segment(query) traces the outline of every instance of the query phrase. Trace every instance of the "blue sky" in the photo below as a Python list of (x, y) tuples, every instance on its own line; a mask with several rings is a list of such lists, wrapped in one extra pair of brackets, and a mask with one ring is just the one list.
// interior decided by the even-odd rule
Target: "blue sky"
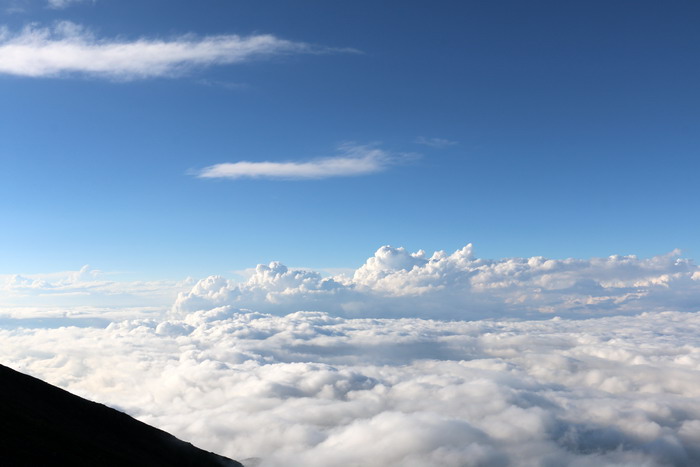
[(700, 127), (700, 4), (694, 1), (590, 1), (308, 2), (208, 0), (198, 2), (105, 0), (64, 2), (6, 1), (0, 14), (0, 152), (1, 274), (77, 270), (84, 264), (141, 277), (174, 278), (230, 272), (273, 260), (313, 268), (357, 267), (381, 245), (453, 251), (472, 241), (480, 257), (542, 256), (558, 258), (635, 254), (647, 257), (680, 248), (687, 258), (700, 256), (699, 171)]

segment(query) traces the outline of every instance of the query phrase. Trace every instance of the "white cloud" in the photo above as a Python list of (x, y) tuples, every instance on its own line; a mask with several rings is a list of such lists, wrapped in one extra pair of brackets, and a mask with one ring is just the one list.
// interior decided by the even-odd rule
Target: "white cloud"
[(253, 35), (249, 36), (221, 35), (200, 37), (188, 35), (167, 40), (143, 38), (129, 41), (120, 39), (99, 39), (82, 27), (70, 22), (62, 22), (51, 28), (41, 28), (34, 25), (26, 27), (18, 34), (12, 34), (7, 28), (0, 30), (0, 74), (35, 77), (52, 77), (79, 74), (125, 80), (172, 76), (177, 75), (196, 67), (233, 64), (281, 54), (322, 53), (337, 51), (349, 52), (351, 49), (328, 49), (278, 38), (273, 35)]
[(414, 141), (418, 144), (424, 145), (436, 148), (442, 148), (452, 146), (458, 144), (457, 142), (442, 138), (428, 138), (421, 136)]
[(292, 270), (281, 264), (260, 265), (246, 282), (238, 282), (221, 277), (204, 278), (188, 292), (180, 294), (174, 306), (174, 313), (179, 314), (226, 305), (284, 314), (298, 310), (320, 310), (344, 316), (402, 316), (438, 318), (477, 319), (498, 316), (533, 317), (551, 314), (574, 316), (594, 316), (674, 309), (688, 311), (700, 311), (700, 281), (696, 280), (700, 270), (694, 263), (680, 257), (678, 252), (646, 259), (629, 256), (613, 256), (606, 258), (553, 260), (540, 257), (491, 260), (474, 257), (471, 244), (451, 254), (439, 251), (429, 255), (422, 251), (411, 253), (402, 248), (382, 247), (350, 276), (344, 274), (326, 278), (314, 271)]
[(700, 313), (665, 312), (581, 320), (558, 319), (531, 321), (442, 321), (418, 319), (347, 319), (316, 312), (302, 312), (276, 316), (222, 307), (167, 320), (142, 319), (114, 323), (105, 329), (83, 328), (0, 330), (0, 361), (92, 399), (107, 403), (205, 448), (239, 459), (261, 457), (261, 467), (288, 465), (325, 466), (363, 465), (368, 466), (561, 465), (584, 466), (615, 465), (625, 466), (698, 465), (700, 453)]
[(189, 278), (179, 281), (121, 281), (109, 277), (115, 275), (90, 268), (86, 265), (79, 270), (39, 274), (20, 274), (0, 275), (0, 318), (22, 319), (55, 318), (113, 318), (118, 316), (122, 318), (142, 316), (145, 311), (152, 313), (167, 310), (178, 293), (191, 289), (195, 282)]
[[(107, 403), (202, 447), (236, 458), (261, 457), (261, 467), (288, 465), (323, 466), (434, 466), (497, 465), (647, 466), (700, 465), (700, 268), (675, 253), (644, 259), (631, 256), (585, 259), (507, 258), (495, 260), (480, 259), (469, 245), (451, 254), (415, 252), (384, 246), (351, 274), (326, 277), (314, 271), (288, 268), (278, 262), (258, 266), (243, 283), (215, 276), (191, 284), (179, 296), (169, 317), (147, 307), (71, 307), (19, 307), (0, 317), (0, 361), (89, 398)], [(186, 285), (108, 281), (103, 273), (84, 266), (80, 271), (1, 277), (3, 300), (59, 299), (78, 292), (99, 301), (119, 290), (136, 301), (161, 292), (162, 297)], [(27, 317), (64, 319), (31, 321)], [(537, 315), (537, 320), (513, 319)]]
[(299, 162), (258, 162), (242, 161), (230, 163), (220, 163), (203, 169), (196, 174), (201, 178), (227, 178), (231, 179), (246, 178), (299, 179), (317, 179), (333, 177), (366, 175), (384, 170), (390, 165), (411, 155), (396, 155), (372, 146), (352, 145), (344, 145), (340, 147), (341, 156), (331, 157)]
[(479, 319), (499, 317), (533, 318), (554, 316), (571, 317), (591, 317), (667, 310), (700, 311), (700, 268), (691, 261), (680, 257), (677, 251), (650, 258), (630, 256), (584, 259), (506, 258), (493, 260), (476, 257), (470, 244), (450, 254), (442, 251), (429, 254), (423, 251), (409, 252), (403, 248), (381, 247), (359, 268), (332, 275), (306, 269), (290, 268), (278, 262), (258, 266), (235, 276), (245, 279), (211, 276), (200, 280), (142, 281), (119, 280), (119, 274), (101, 272), (85, 266), (79, 270), (40, 274), (18, 274), (0, 275), (0, 317), (41, 317), (43, 310), (50, 316), (96, 315), (107, 309), (124, 317), (141, 317), (140, 309), (169, 310), (176, 316), (227, 305), (281, 315), (301, 310), (316, 310), (347, 317), (415, 317), (437, 319)]

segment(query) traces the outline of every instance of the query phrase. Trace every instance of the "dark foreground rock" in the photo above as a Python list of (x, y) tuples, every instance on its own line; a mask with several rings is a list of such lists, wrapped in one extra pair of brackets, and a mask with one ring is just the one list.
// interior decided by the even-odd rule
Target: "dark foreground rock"
[(61, 465), (78, 466), (218, 466), (243, 467), (240, 463), (219, 455), (202, 450), (167, 433), (136, 420), (126, 414), (97, 403), (86, 400), (42, 381), (0, 365), (0, 466), (57, 466)]

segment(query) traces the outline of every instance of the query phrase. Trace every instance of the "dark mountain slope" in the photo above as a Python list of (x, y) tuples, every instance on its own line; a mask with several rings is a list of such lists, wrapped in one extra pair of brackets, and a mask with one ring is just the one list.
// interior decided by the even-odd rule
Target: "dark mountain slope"
[(242, 467), (240, 463), (207, 451), (202, 450), (167, 433), (136, 420), (126, 414), (97, 403), (86, 400), (42, 381), (0, 365), (0, 466), (127, 466), (131, 467), (150, 466), (219, 466)]

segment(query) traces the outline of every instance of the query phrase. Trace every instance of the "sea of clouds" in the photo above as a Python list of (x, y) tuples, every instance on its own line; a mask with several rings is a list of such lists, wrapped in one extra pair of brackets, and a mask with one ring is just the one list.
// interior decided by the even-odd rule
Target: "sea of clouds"
[[(646, 259), (626, 255), (597, 259), (550, 260), (543, 258), (478, 259), (468, 246), (452, 254), (413, 252), (384, 246), (353, 274), (328, 277), (312, 271), (290, 269), (278, 263), (258, 266), (243, 283), (220, 277), (162, 284), (175, 303), (167, 312), (125, 308), (102, 315), (100, 310), (64, 312), (60, 326), (8, 325), (11, 320), (22, 321), (22, 308), (0, 310), (6, 316), (0, 329), (0, 362), (94, 400), (102, 401), (204, 448), (259, 466), (497, 466), (700, 465), (700, 269), (677, 253)], [(71, 292), (93, 290), (94, 297), (138, 296), (155, 284), (116, 284), (85, 271), (73, 277), (52, 280), (14, 276), (5, 280), (4, 294), (36, 296), (43, 287), (59, 298), (58, 283)], [(100, 322), (75, 322), (87, 316), (102, 317)], [(30, 309), (32, 317), (41, 316), (42, 307)]]

